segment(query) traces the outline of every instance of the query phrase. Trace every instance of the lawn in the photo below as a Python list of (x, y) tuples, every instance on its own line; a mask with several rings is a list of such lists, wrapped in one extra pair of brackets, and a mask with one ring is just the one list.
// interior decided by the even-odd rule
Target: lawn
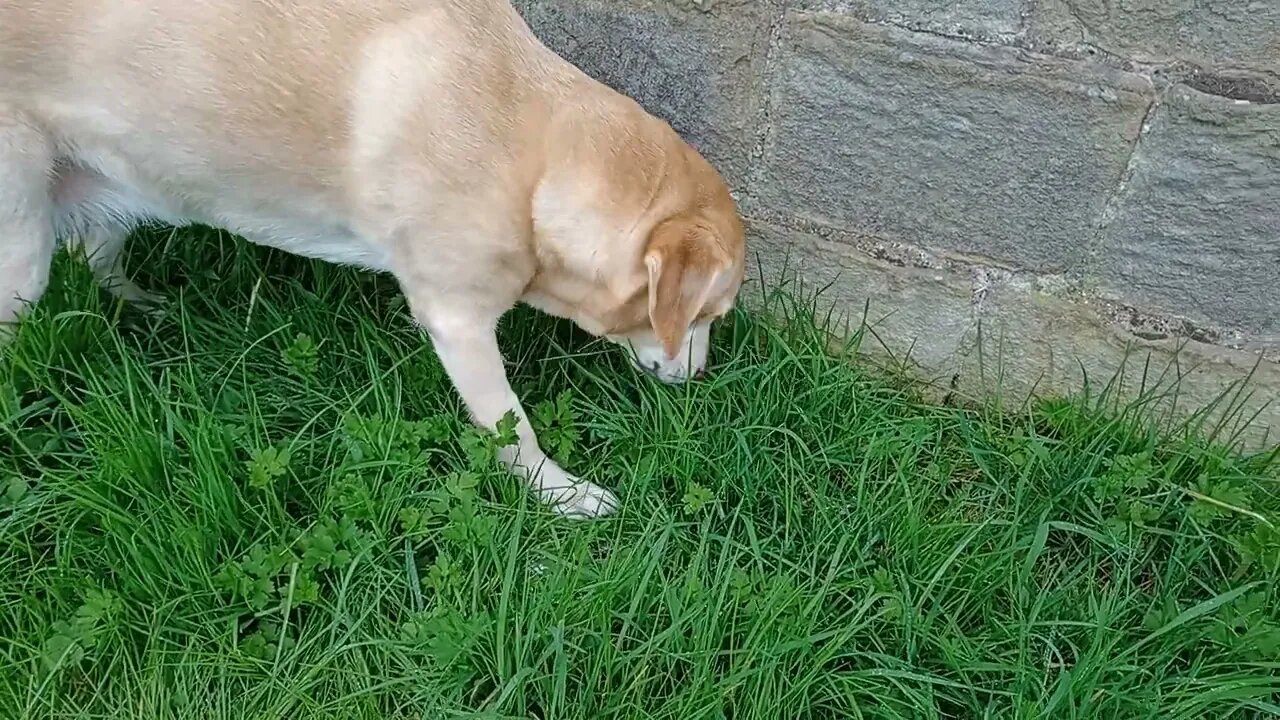
[[(619, 353), (531, 312), (514, 312), (502, 329), (511, 372), (548, 448), (570, 469), (621, 491), (621, 516), (589, 524), (557, 520), (493, 465), (497, 439), (472, 431), (422, 333), (413, 326), (389, 279), (263, 251), (209, 231), (153, 231), (132, 255), (142, 287), (169, 293), (167, 312), (151, 319), (96, 292), (84, 266), (62, 258), (54, 287), (0, 358), (0, 718), (709, 718), (1268, 718), (1280, 713), (1280, 492), (1280, 453), (1233, 454), (1224, 426), (1199, 423), (1153, 433), (1140, 404), (1119, 405), (1102, 393), (1017, 407), (967, 409), (932, 400), (908, 383), (827, 353), (827, 337), (805, 322), (769, 323), (740, 312), (719, 326), (714, 374), (704, 383), (669, 388), (636, 376)], [(804, 309), (777, 294), (774, 310)]]

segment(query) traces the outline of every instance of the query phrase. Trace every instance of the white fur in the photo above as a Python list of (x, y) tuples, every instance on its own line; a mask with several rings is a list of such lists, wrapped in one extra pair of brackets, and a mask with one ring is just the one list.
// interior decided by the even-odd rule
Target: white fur
[(635, 366), (665, 383), (672, 384), (681, 383), (698, 377), (706, 371), (709, 353), (711, 320), (706, 320), (694, 324), (680, 344), (681, 351), (674, 357), (668, 357), (662, 345), (655, 336), (641, 336), (609, 339), (624, 348)]

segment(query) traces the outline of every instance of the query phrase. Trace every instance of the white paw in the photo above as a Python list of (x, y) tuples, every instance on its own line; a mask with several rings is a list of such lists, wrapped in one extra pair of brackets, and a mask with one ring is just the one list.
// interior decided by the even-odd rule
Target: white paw
[(621, 503), (614, 492), (588, 481), (578, 480), (575, 485), (555, 491), (543, 490), (542, 494), (544, 501), (548, 502), (557, 514), (568, 519), (590, 519), (611, 515), (619, 509)]
[(607, 516), (617, 511), (620, 506), (619, 498), (608, 489), (576, 477), (567, 472), (537, 448), (525, 455), (536, 459), (530, 462), (518, 457), (515, 448), (503, 448), (500, 457), (512, 471), (524, 476), (541, 501), (549, 506), (561, 517), (576, 519), (587, 519)]
[(615, 512), (620, 506), (617, 496), (608, 489), (578, 478), (568, 473), (552, 460), (544, 457), (530, 479), (531, 486), (536, 490), (540, 499), (562, 517), (576, 519), (587, 519), (606, 516)]
[(148, 316), (156, 317), (164, 314), (168, 301), (166, 296), (145, 291), (135, 286), (131, 291), (121, 294), (122, 299)]
[(167, 301), (166, 296), (148, 292), (126, 278), (112, 278), (102, 284), (104, 289), (112, 296), (134, 307), (148, 315), (155, 316), (162, 314)]

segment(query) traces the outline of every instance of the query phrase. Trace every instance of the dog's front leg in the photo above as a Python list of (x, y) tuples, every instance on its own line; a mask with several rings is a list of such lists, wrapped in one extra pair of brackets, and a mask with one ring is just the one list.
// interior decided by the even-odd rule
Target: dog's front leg
[(478, 321), (473, 318), (428, 317), (417, 317), (428, 330), (441, 362), (477, 425), (492, 431), (508, 412), (514, 412), (517, 422), (518, 444), (502, 448), (500, 458), (511, 471), (525, 478), (542, 500), (566, 517), (587, 518), (610, 514), (619, 507), (617, 497), (607, 489), (577, 478), (565, 471), (541, 449), (533, 429), (507, 378), (496, 336), (496, 320)]

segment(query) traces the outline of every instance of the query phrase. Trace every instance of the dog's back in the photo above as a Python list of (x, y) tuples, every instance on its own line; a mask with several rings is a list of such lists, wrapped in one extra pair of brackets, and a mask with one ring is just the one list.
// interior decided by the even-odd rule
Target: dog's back
[[(261, 199), (280, 186), (336, 194), (344, 184), (359, 107), (358, 77), (387, 45), (406, 44), (404, 39), (378, 37), (389, 33), (412, 34), (415, 54), (431, 45), (432, 59), (467, 51), (473, 64), (485, 65), (484, 53), (502, 52), (510, 43), (470, 43), (465, 35), (482, 30), (464, 16), (482, 14), (486, 32), (519, 36), (518, 20), (507, 3), (494, 0), (427, 2), (418, 0), (92, 0), (4, 0), (0, 10), (0, 101), (20, 108), (65, 145), (64, 151), (112, 176), (147, 168), (155, 174), (138, 182), (169, 187), (188, 196), (203, 196), (199, 178), (236, 177), (236, 191)], [(397, 108), (386, 106), (387, 97), (425, 98), (435, 94), (423, 84), (441, 75), (415, 71), (406, 54), (398, 68), (393, 58), (382, 81), (401, 85), (382, 95), (376, 113), (393, 114)], [(508, 28), (493, 27), (493, 21), (510, 14)], [(463, 83), (468, 88), (489, 88), (488, 82)]]
[[(352, 240), (362, 193), (392, 192), (403, 172), (397, 165), (406, 157), (447, 174), (452, 163), (474, 164), (483, 158), (476, 148), (499, 148), (524, 133), (459, 121), (460, 117), (517, 119), (520, 91), (538, 69), (528, 63), (543, 51), (506, 0), (62, 0), (5, 0), (0, 9), (0, 103), (19, 110), (49, 134), (59, 155), (111, 182), (115, 214), (153, 217), (177, 224), (194, 221), (225, 227), (262, 243), (309, 255), (379, 267), (377, 252)], [(431, 124), (434, 115), (448, 116), (447, 129)], [(457, 137), (469, 128), (485, 137)]]

